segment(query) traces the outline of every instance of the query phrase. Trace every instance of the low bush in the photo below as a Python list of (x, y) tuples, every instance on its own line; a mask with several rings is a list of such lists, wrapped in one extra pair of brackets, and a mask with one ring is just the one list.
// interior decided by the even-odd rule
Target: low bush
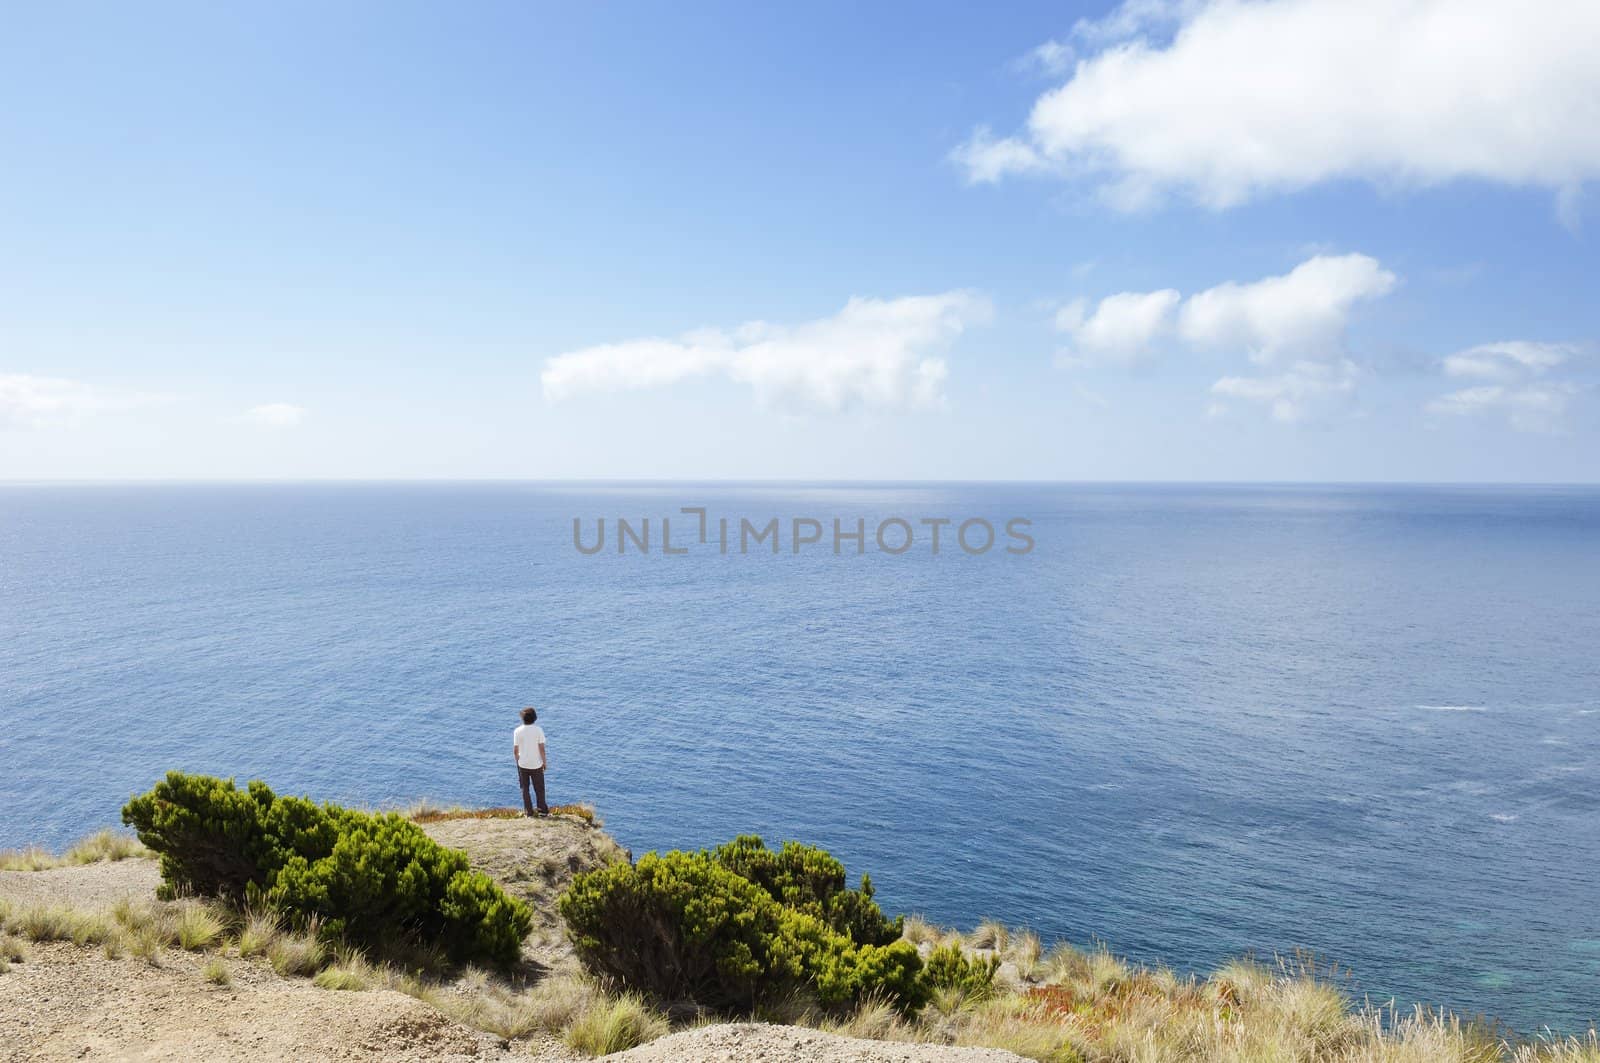
[(923, 977), (928, 986), (934, 989), (954, 990), (969, 999), (981, 999), (992, 994), (995, 974), (1000, 965), (1000, 958), (992, 955), (986, 958), (969, 958), (958, 945), (950, 944), (933, 949), (925, 962)]
[(465, 854), (439, 846), (416, 824), (396, 813), (372, 814), (275, 794), (259, 780), (240, 791), (231, 780), (172, 772), (149, 793), (130, 800), (122, 819), (137, 830), (140, 841), (159, 855), (166, 893), (222, 897), (234, 903), (264, 903), (299, 921), (317, 920), (325, 933), (377, 948), (394, 944), (396, 938), (439, 943), (453, 959), (482, 959), (501, 964), (514, 962), (533, 919), (527, 905), (507, 895), (486, 876), (469, 868)]
[(825, 850), (793, 841), (785, 842), (777, 852), (767, 849), (759, 836), (742, 835), (713, 851), (714, 858), (725, 867), (759, 886), (781, 904), (819, 918), (832, 929), (863, 945), (888, 945), (902, 937), (904, 917), (887, 920), (873, 899), (874, 891), (869, 876), (863, 874), (859, 890), (848, 889), (844, 865)]
[(915, 946), (899, 939), (900, 923), (886, 921), (871, 899), (869, 882), (859, 892), (845, 889), (842, 866), (822, 851), (796, 845), (772, 854), (754, 838), (742, 838), (713, 852), (648, 854), (632, 865), (622, 861), (577, 877), (558, 903), (581, 959), (596, 975), (667, 1003), (687, 1002), (722, 1011), (750, 1011), (799, 991), (810, 993), (827, 1009), (848, 1006), (867, 996), (881, 996), (912, 1012), (926, 999)]

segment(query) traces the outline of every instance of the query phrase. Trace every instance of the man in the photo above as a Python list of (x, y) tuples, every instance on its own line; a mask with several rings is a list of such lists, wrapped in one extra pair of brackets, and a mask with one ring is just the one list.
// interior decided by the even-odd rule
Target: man
[[(547, 759), (545, 733), (536, 725), (537, 713), (532, 706), (521, 711), (522, 724), (514, 730), (513, 749), (526, 816), (547, 816), (551, 813), (546, 803), (545, 782), (544, 778)], [(537, 814), (529, 793), (530, 781), (537, 799)]]

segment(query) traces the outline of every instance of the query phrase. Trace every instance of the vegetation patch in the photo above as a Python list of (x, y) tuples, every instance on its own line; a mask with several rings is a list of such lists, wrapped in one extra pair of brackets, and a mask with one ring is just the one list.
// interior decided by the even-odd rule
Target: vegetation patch
[(527, 905), (507, 895), (485, 875), (470, 868), (464, 853), (437, 845), (417, 824), (397, 813), (373, 814), (276, 794), (259, 780), (240, 791), (231, 780), (172, 772), (150, 792), (130, 800), (122, 817), (160, 858), (165, 892), (222, 898), (234, 904), (264, 904), (303, 924), (315, 921), (326, 936), (379, 948), (399, 939), (436, 943), (456, 960), (481, 959), (500, 964), (514, 963), (533, 920)]
[[(525, 818), (524, 810), (510, 807), (498, 807), (479, 809), (472, 809), (457, 807), (439, 807), (423, 803), (406, 810), (403, 814), (414, 823), (425, 824), (457, 820), (511, 819)], [(598, 823), (594, 807), (584, 804), (567, 804), (550, 807), (551, 816), (566, 816), (580, 819), (592, 824)]]
[(109, 830), (102, 830), (76, 843), (63, 854), (58, 856), (36, 847), (14, 850), (0, 851), (0, 871), (43, 871), (68, 866), (78, 866), (103, 861), (113, 861), (153, 855), (132, 836)]
[(901, 939), (902, 922), (887, 920), (873, 900), (870, 881), (864, 876), (859, 890), (846, 887), (844, 866), (823, 850), (790, 842), (774, 853), (754, 836), (744, 836), (713, 851), (650, 853), (633, 865), (622, 861), (577, 877), (558, 903), (581, 960), (600, 978), (660, 1001), (692, 1004), (724, 1012), (750, 1012), (802, 990), (825, 1008), (848, 1007), (868, 997), (881, 998), (910, 1013), (922, 1005), (927, 989), (919, 978), (922, 965), (914, 945)]

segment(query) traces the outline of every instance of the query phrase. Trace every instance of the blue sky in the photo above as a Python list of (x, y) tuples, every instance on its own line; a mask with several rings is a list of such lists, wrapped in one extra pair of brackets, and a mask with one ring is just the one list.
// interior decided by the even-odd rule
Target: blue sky
[(0, 379), (0, 479), (435, 477), (1594, 481), (1599, 254), (1600, 79), (1576, 53), (1600, 31), (1593, 4), (1547, 0), (1531, 15), (1477, 0), (1228, 2), (1137, 0), (1128, 5), (813, 4), (569, 5), (498, 4), (26, 5), (9, 11), (0, 54)]

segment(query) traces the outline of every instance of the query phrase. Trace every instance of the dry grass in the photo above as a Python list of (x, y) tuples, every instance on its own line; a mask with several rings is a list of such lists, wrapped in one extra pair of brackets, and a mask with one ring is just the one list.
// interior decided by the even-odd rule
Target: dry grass
[(320, 988), (331, 990), (356, 992), (365, 991), (387, 980), (368, 960), (360, 950), (348, 945), (341, 945), (333, 949), (331, 962), (313, 977), (313, 984)]
[(136, 857), (152, 857), (151, 853), (133, 837), (107, 829), (98, 832), (76, 843), (63, 854), (58, 856), (36, 847), (0, 852), (0, 871), (42, 871), (60, 867), (89, 864), (104, 860), (113, 861)]
[(670, 1028), (666, 1018), (637, 995), (623, 994), (589, 1007), (562, 1031), (562, 1040), (573, 1050), (593, 1056), (603, 1056), (629, 1049), (656, 1039), (668, 1033)]
[(267, 956), (272, 967), (278, 974), (288, 977), (313, 977), (324, 967), (328, 960), (327, 949), (314, 930), (297, 933), (280, 933), (271, 940), (266, 949)]
[[(452, 820), (471, 819), (514, 819), (523, 817), (525, 813), (521, 809), (510, 807), (499, 807), (479, 809), (470, 809), (458, 806), (440, 806), (424, 801), (402, 809), (401, 814), (419, 824), (426, 824)], [(576, 817), (592, 824), (599, 825), (594, 807), (586, 804), (568, 804), (550, 807), (551, 815)]]
[(1205, 980), (1132, 965), (1099, 946), (1086, 951), (1059, 944), (1046, 952), (1036, 935), (985, 922), (965, 937), (908, 918), (904, 936), (915, 943), (933, 945), (959, 941), (967, 950), (997, 954), (1017, 968), (1017, 983), (979, 1001), (953, 990), (940, 990), (914, 1020), (908, 1020), (880, 1002), (867, 1002), (842, 1019), (801, 1018), (809, 1025), (856, 1037), (1002, 1048), (1031, 1059), (1085, 1063), (1571, 1063), (1600, 1063), (1600, 1041), (1595, 1036), (1516, 1043), (1487, 1027), (1423, 1009), (1397, 1015), (1391, 1009), (1356, 1005), (1340, 987), (1339, 975), (1302, 956), (1272, 965), (1245, 959), (1228, 963)]
[(62, 866), (63, 859), (35, 846), (22, 849), (0, 851), (0, 871), (40, 871)]
[(186, 951), (207, 951), (222, 941), (227, 929), (227, 922), (220, 914), (208, 905), (197, 903), (191, 903), (180, 906), (172, 920), (173, 932), (178, 945)]
[(275, 912), (251, 910), (247, 909), (242, 915), (242, 924), (238, 933), (237, 946), (241, 958), (248, 958), (266, 953), (275, 939), (282, 933), (282, 923), (280, 918)]
[(568, 975), (553, 975), (528, 988), (516, 987), (480, 969), (468, 968), (451, 984), (432, 983), (401, 975), (385, 967), (380, 975), (385, 985), (429, 1003), (457, 1022), (511, 1041), (542, 1032), (556, 1037), (577, 1051), (592, 1055), (604, 1055), (648, 1042), (671, 1031), (666, 1016), (634, 994), (608, 994), (585, 978)]
[(32, 942), (68, 941), (79, 945), (102, 944), (118, 931), (111, 919), (105, 913), (79, 911), (65, 906), (37, 905), (7, 915), (6, 927)]
[(212, 957), (202, 969), (202, 975), (209, 983), (223, 987), (232, 986), (232, 975), (230, 967), (221, 957)]
[(919, 945), (924, 943), (937, 944), (942, 932), (939, 928), (935, 927), (922, 916), (913, 914), (904, 917), (902, 935), (907, 940), (914, 944)]

